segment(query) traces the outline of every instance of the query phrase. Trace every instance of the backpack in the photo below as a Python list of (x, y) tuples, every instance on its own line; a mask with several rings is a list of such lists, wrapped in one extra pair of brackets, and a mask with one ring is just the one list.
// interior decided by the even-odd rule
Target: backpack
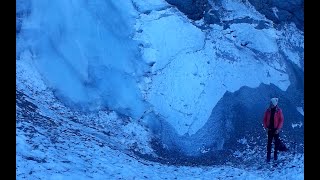
[(284, 143), (282, 139), (279, 138), (278, 150), (281, 151), (288, 151), (289, 150)]

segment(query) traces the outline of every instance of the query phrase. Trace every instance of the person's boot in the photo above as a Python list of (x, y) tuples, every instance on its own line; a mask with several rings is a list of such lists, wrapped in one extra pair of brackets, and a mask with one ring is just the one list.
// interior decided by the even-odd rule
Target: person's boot
[(271, 160), (270, 156), (271, 156), (268, 152), (266, 161), (267, 163), (270, 162), (270, 158)]
[(274, 160), (277, 160), (278, 159), (277, 155), (277, 151), (275, 151), (274, 154)]

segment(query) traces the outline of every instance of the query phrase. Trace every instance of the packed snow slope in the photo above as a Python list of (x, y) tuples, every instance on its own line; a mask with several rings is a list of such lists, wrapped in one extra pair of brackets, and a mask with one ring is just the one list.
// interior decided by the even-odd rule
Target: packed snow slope
[[(124, 0), (120, 2), (113, 0), (70, 1), (58, 0), (53, 1), (17, 0), (16, 13), (16, 37), (17, 139), (17, 166), (27, 157), (27, 164), (34, 159), (52, 162), (55, 156), (60, 161), (61, 152), (69, 154), (67, 150), (58, 152), (57, 143), (64, 147), (70, 143), (74, 145), (84, 141), (90, 145), (86, 140), (65, 138), (75, 131), (85, 138), (98, 138), (107, 148), (114, 147), (110, 154), (127, 152), (136, 158), (165, 163), (182, 165), (207, 165), (244, 162), (258, 164), (264, 162), (266, 136), (261, 124), (264, 111), (268, 106), (270, 97), (279, 97), (279, 105), (283, 111), (285, 119), (284, 126), (280, 136), (286, 141), (291, 150), (285, 159), (287, 165), (296, 161), (298, 152), (298, 162), (303, 164), (304, 140), (304, 47), (303, 14), (299, 8), (303, 5), (303, 1), (285, 1), (268, 3), (260, 8), (262, 1), (246, 0), (197, 0), (193, 1), (169, 0)], [(99, 148), (93, 143), (88, 153), (94, 154)], [(298, 180), (303, 173), (302, 166), (296, 166)], [(25, 167), (19, 166), (22, 176), (28, 176), (25, 171)], [(44, 148), (39, 145), (46, 138), (50, 139)], [(28, 155), (29, 148), (38, 149), (33, 155)], [(99, 161), (97, 166), (102, 167), (108, 160)], [(82, 161), (83, 165), (90, 167), (92, 162)], [(50, 148), (49, 155), (40, 154)], [(62, 141), (51, 139), (56, 136), (61, 137)], [(293, 12), (293, 16), (286, 16), (286, 12)], [(75, 145), (75, 152), (83, 148)], [(39, 136), (38, 140), (33, 141), (34, 136)], [(76, 173), (86, 171), (79, 168)], [(53, 170), (57, 167), (45, 167)], [(259, 179), (266, 175), (257, 175)], [(249, 153), (255, 154), (251, 159)]]

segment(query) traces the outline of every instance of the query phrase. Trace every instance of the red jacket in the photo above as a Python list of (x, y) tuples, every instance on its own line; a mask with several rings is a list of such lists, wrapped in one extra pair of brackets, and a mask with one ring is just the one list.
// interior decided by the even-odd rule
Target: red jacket
[[(284, 119), (283, 114), (281, 109), (277, 106), (276, 109), (276, 111), (274, 115), (274, 128), (276, 129), (280, 129), (282, 128)], [(268, 127), (270, 123), (271, 109), (272, 108), (268, 108), (265, 112), (264, 114), (263, 123), (264, 128), (267, 128)]]

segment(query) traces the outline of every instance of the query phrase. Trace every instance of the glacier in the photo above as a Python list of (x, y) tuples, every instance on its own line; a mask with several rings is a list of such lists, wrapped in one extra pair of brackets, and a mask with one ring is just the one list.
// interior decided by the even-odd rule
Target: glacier
[[(280, 24), (268, 15), (257, 10), (257, 5), (251, 1), (229, 0), (198, 2), (206, 5), (204, 14), (197, 19), (190, 18), (190, 10), (179, 7), (183, 1), (148, 0), (102, 1), (65, 1), (61, 0), (51, 1), (18, 0), (16, 10), (16, 48), (17, 126), (19, 130), (17, 137), (17, 152), (18, 162), (22, 163), (24, 156), (28, 160), (40, 162), (47, 157), (41, 150), (31, 151), (26, 139), (34, 137), (27, 129), (37, 127), (32, 133), (50, 134), (47, 136), (41, 135), (40, 142), (44, 138), (50, 139), (43, 148), (53, 148), (50, 144), (51, 138), (55, 136), (63, 138), (71, 134), (94, 137), (96, 143), (102, 143), (112, 155), (116, 151), (124, 152), (128, 155), (155, 162), (179, 164), (226, 164), (228, 158), (234, 163), (241, 159), (249, 164), (252, 158), (247, 154), (255, 154), (255, 160), (263, 157), (265, 140), (262, 125), (262, 116), (270, 98), (277, 96), (285, 116), (285, 122), (283, 136), (291, 147), (295, 146), (297, 152), (304, 153), (304, 112), (304, 33), (300, 20), (286, 21)], [(53, 133), (47, 123), (51, 123), (58, 129)], [(298, 159), (292, 157), (286, 168)], [(92, 152), (100, 148), (93, 145)], [(58, 144), (64, 146), (63, 141), (57, 140)], [(52, 156), (56, 156), (58, 152), (52, 151)], [(278, 11), (275, 15), (283, 16)], [(25, 169), (19, 168), (19, 172)]]

